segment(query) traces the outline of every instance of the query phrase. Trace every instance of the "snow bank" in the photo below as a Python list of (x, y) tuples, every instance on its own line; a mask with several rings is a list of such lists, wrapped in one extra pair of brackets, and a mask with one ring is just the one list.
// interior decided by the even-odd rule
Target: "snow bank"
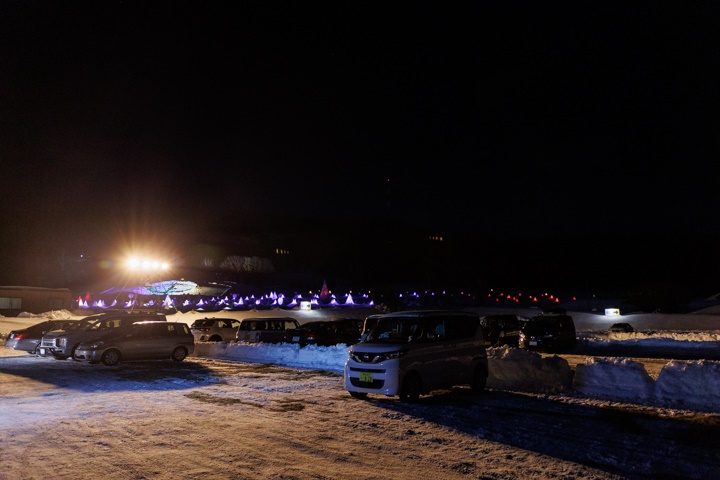
[(298, 344), (265, 344), (261, 343), (255, 344), (241, 342), (227, 344), (221, 343), (196, 343), (194, 356), (216, 358), (233, 361), (280, 365), (294, 368), (317, 369), (339, 373), (343, 372), (345, 362), (348, 356), (348, 347), (344, 345), (338, 345), (330, 347), (320, 347), (312, 345), (300, 348)]
[(577, 365), (573, 383), (574, 394), (586, 397), (649, 405), (709, 412), (720, 412), (720, 361), (671, 361), (662, 368), (657, 380), (653, 380), (642, 365), (629, 359), (615, 358), (590, 358), (583, 364)]
[(17, 318), (35, 318), (53, 320), (59, 320), (70, 319), (74, 317), (73, 313), (67, 310), (56, 310), (40, 313), (42, 314), (35, 314), (27, 312), (22, 312), (17, 315)]
[(586, 397), (609, 399), (642, 404), (652, 400), (654, 388), (654, 381), (641, 364), (626, 358), (589, 358), (585, 364), (577, 364), (573, 385), (575, 392)]
[(572, 385), (572, 371), (567, 361), (557, 356), (549, 357), (542, 357), (539, 353), (505, 347), (487, 349), (488, 357), (488, 388), (503, 390), (543, 393), (559, 393), (568, 391)]
[(720, 412), (720, 362), (702, 361), (671, 361), (661, 371), (655, 386), (655, 401), (660, 404), (676, 408)]

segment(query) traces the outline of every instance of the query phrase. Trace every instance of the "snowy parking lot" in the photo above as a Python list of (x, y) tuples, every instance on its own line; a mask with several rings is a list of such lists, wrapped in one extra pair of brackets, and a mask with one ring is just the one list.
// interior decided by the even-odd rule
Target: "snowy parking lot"
[[(194, 356), (179, 365), (170, 361), (126, 363), (114, 368), (39, 357), (1, 348), (0, 358), (0, 470), (5, 478), (116, 479), (177, 478), (379, 478), (415, 479), (420, 475), (441, 479), (468, 478), (581, 478), (585, 479), (714, 478), (720, 466), (720, 413), (718, 409), (718, 362), (710, 360), (663, 361), (648, 367), (640, 360), (625, 358), (545, 355), (508, 348), (489, 349), (491, 372), (486, 393), (477, 396), (464, 386), (422, 397), (418, 404), (406, 404), (392, 398), (371, 395), (366, 401), (351, 398), (343, 389), (341, 373), (347, 347), (199, 343)], [(650, 341), (672, 352), (713, 348), (717, 333), (709, 329), (653, 330), (654, 334), (623, 334), (613, 338), (578, 314), (579, 337), (601, 351), (615, 342)], [(0, 330), (5, 334), (9, 324), (33, 324), (38, 318), (0, 318)], [(186, 314), (171, 319), (190, 322), (198, 315)]]
[(238, 478), (416, 479), (420, 475), (435, 479), (496, 478), (637, 479), (660, 478), (712, 479), (720, 466), (718, 458), (720, 415), (658, 408), (566, 396), (489, 390), (479, 396), (462, 387), (421, 398), (419, 404), (406, 404), (390, 398), (353, 399), (343, 389), (340, 374), (325, 370), (299, 369), (273, 365), (194, 358), (177, 365), (173, 361), (131, 362), (113, 368), (25, 355), (0, 358), (0, 470), (3, 478), (115, 479)]

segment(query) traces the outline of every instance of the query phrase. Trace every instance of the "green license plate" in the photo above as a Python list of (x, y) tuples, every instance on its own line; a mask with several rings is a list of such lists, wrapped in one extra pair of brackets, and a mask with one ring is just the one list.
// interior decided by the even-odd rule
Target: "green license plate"
[(360, 372), (360, 376), (359, 378), (361, 382), (372, 383), (373, 379), (373, 374), (369, 372)]

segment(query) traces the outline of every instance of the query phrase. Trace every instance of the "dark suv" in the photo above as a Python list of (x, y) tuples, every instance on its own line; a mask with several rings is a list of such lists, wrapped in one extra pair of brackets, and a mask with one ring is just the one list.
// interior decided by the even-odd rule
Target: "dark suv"
[(572, 317), (566, 314), (542, 314), (531, 318), (522, 328), (519, 339), (519, 346), (526, 349), (543, 351), (557, 353), (570, 351), (574, 349), (576, 342), (576, 332), (574, 323)]
[(72, 358), (78, 345), (83, 341), (92, 340), (104, 336), (108, 333), (114, 332), (118, 333), (131, 330), (133, 323), (143, 321), (167, 321), (165, 316), (154, 311), (150, 312), (144, 311), (123, 311), (119, 312), (107, 312), (87, 317), (81, 320), (73, 330), (58, 330), (47, 332), (42, 338), (36, 353), (42, 356), (51, 356), (60, 360)]
[(489, 315), (481, 318), (481, 324), (483, 327), (486, 346), (492, 347), (506, 345), (517, 348), (519, 346), (520, 322), (517, 315), (507, 314), (497, 314), (495, 315)]

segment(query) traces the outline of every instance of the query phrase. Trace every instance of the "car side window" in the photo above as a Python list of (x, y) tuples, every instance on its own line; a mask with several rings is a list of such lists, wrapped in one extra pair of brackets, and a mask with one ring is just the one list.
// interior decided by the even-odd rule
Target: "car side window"
[(132, 329), (132, 336), (140, 337), (141, 338), (145, 338), (153, 336), (153, 331), (150, 325), (135, 325)]
[(442, 340), (445, 336), (445, 327), (444, 322), (442, 318), (438, 318), (436, 319), (429, 319), (426, 326), (425, 330), (425, 334), (426, 338), (430, 341), (437, 341)]
[(459, 317), (457, 318), (449, 318), (445, 320), (446, 332), (447, 339), (467, 339), (474, 338), (480, 324), (477, 320), (471, 317)]
[(102, 328), (103, 329), (111, 329), (120, 327), (120, 323), (121, 323), (120, 319), (110, 319), (112, 320), (107, 320)]

